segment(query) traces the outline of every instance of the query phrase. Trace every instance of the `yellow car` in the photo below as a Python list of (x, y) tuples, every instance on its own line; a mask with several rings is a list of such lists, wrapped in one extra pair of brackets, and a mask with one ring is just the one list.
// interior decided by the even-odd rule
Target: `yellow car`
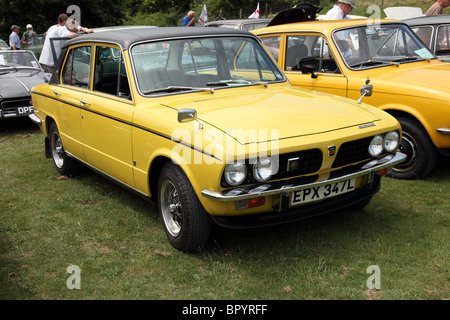
[(366, 20), (318, 21), (284, 24), (251, 31), (259, 36), (294, 86), (330, 93), (357, 100), (360, 98), (360, 87), (367, 82), (374, 86), (372, 96), (363, 98), (364, 102), (382, 109), (397, 118), (402, 125), (403, 133), (400, 150), (407, 155), (407, 159), (399, 165), (394, 166), (392, 176), (406, 179), (423, 178), (429, 175), (435, 166), (439, 151), (450, 156), (450, 64), (440, 62), (403, 22), (392, 20)]
[(163, 226), (170, 243), (180, 251), (194, 251), (208, 242), (212, 222), (235, 229), (288, 222), (348, 207), (363, 208), (380, 188), (380, 177), (406, 157), (397, 151), (401, 136), (401, 127), (395, 118), (376, 108), (344, 98), (292, 87), (257, 37), (245, 31), (222, 28), (175, 28), (130, 29), (84, 35), (70, 41), (64, 46), (56, 70), (49, 84), (33, 87), (32, 97), (35, 113), (31, 116), (45, 134), (46, 156), (52, 158), (58, 172), (63, 175), (75, 174), (79, 162), (127, 188), (157, 203)]

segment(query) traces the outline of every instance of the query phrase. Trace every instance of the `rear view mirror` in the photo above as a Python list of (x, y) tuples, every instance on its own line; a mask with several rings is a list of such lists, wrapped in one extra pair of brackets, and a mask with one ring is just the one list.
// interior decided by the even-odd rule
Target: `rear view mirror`
[(360, 91), (361, 95), (366, 96), (371, 96), (373, 92), (373, 86), (371, 85), (365, 85), (361, 87)]
[(361, 96), (357, 102), (359, 104), (360, 104), (363, 98), (363, 97), (367, 96), (371, 96), (373, 92), (373, 86), (371, 85), (363, 85), (360, 90)]

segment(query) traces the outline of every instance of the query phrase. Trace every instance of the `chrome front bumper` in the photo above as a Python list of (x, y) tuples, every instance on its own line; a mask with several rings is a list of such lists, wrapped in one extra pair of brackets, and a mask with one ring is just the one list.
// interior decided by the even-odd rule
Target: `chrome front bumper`
[[(206, 198), (222, 202), (245, 200), (253, 198), (277, 195), (284, 193), (289, 193), (304, 189), (325, 185), (359, 177), (368, 175), (381, 170), (391, 168), (391, 167), (404, 161), (406, 157), (406, 155), (402, 153), (398, 152), (394, 155), (389, 155), (373, 161), (373, 165), (367, 168), (361, 170), (354, 173), (341, 176), (340, 177), (326, 180), (312, 183), (297, 185), (285, 185), (281, 187), (274, 188), (268, 183), (264, 185), (266, 189), (264, 191), (260, 191), (260, 186), (249, 190), (245, 193), (241, 194), (230, 194), (230, 190), (227, 190), (225, 195), (219, 192), (208, 190), (203, 190), (202, 195)], [(240, 188), (236, 188), (235, 190)]]

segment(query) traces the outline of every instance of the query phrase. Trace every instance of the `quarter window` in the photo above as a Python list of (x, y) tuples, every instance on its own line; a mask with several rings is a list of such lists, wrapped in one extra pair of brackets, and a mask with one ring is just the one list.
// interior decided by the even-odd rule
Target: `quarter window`
[(131, 97), (126, 68), (121, 50), (117, 48), (106, 46), (97, 46), (96, 49), (94, 82), (94, 86), (93, 90), (96, 91), (113, 95), (127, 99), (131, 99)]
[(82, 88), (87, 88), (89, 83), (90, 66), (91, 50), (91, 46), (84, 46), (71, 49), (67, 57), (66, 62), (63, 69), (62, 78), (62, 83), (68, 85), (74, 86)]

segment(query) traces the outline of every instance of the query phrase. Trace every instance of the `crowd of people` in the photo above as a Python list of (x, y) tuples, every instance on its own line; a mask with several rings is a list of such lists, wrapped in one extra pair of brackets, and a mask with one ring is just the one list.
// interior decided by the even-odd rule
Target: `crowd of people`
[[(77, 21), (71, 19), (65, 14), (59, 14), (56, 25), (52, 25), (47, 31), (45, 40), (39, 61), (43, 67), (48, 72), (53, 72), (55, 62), (55, 53), (57, 58), (61, 50), (62, 42), (58, 40), (53, 41), (54, 51), (51, 47), (50, 39), (55, 38), (66, 38), (70, 39), (78, 36), (78, 32), (91, 33), (92, 29), (79, 26)], [(10, 49), (15, 50), (21, 50), (23, 45), (28, 45), (33, 43), (33, 39), (38, 36), (30, 23), (26, 26), (26, 30), (20, 38), (20, 27), (16, 25), (11, 26), (11, 33), (9, 40)], [(325, 20), (333, 20), (348, 19), (351, 11), (356, 8), (356, 0), (338, 0), (335, 6), (326, 13)], [(439, 15), (443, 14), (443, 10), (450, 5), (450, 0), (438, 0), (432, 4), (426, 13), (426, 16)], [(189, 11), (187, 15), (182, 20), (181, 26), (185, 27), (194, 27), (196, 20), (194, 11)]]

